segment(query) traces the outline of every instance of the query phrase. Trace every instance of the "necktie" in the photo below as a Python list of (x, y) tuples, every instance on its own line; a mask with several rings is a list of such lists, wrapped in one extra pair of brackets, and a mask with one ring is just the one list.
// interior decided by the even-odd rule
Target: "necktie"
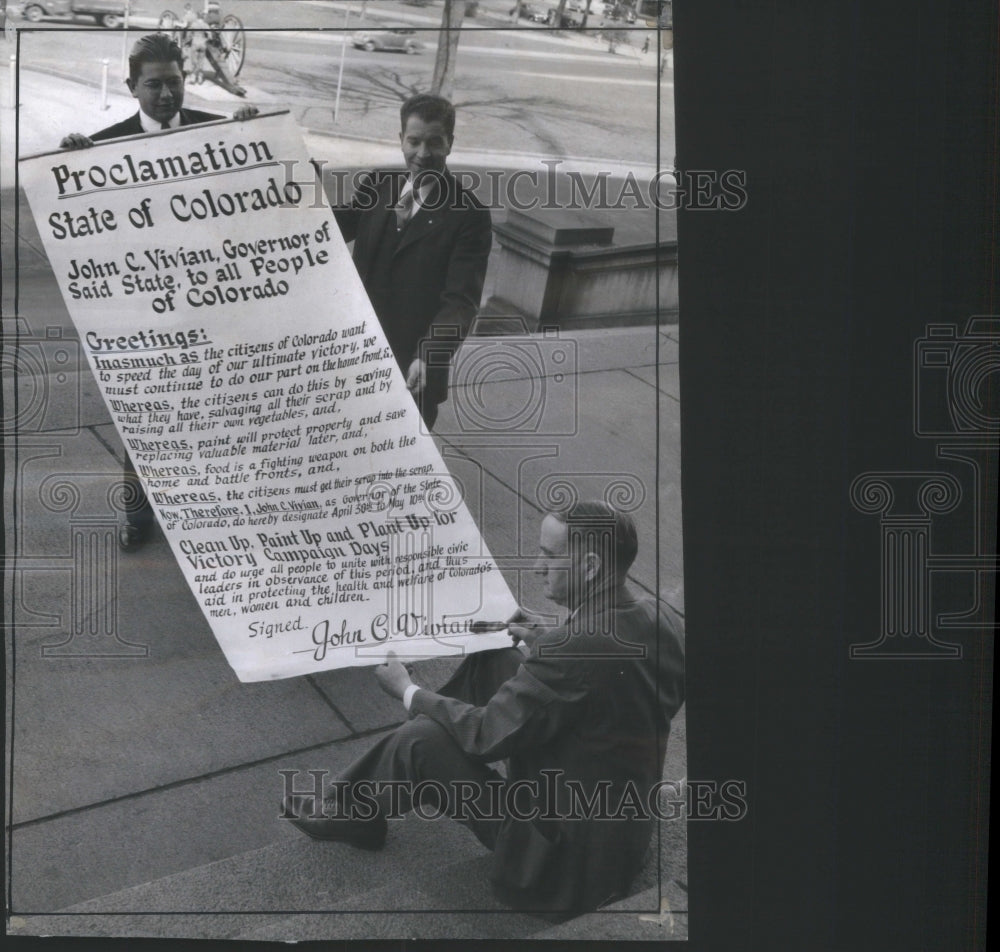
[(396, 215), (398, 230), (402, 229), (410, 217), (414, 204), (414, 191), (412, 188), (403, 194), (394, 210)]
[(161, 122), (161, 129), (163, 130), (167, 130), (171, 128), (169, 122)]

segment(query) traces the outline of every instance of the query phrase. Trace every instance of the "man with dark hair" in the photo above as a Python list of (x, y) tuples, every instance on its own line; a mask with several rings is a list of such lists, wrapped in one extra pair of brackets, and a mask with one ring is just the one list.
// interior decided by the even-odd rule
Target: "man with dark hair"
[[(542, 577), (546, 597), (570, 611), (562, 625), (542, 626), (540, 617), (520, 610), (508, 627), (513, 640), (527, 646), (480, 652), (466, 658), (446, 685), (435, 693), (414, 685), (405, 666), (393, 658), (374, 670), (381, 688), (402, 701), (412, 718), (345, 769), (324, 799), (323, 791), (289, 793), (282, 814), (310, 837), (379, 850), (385, 841), (388, 816), (429, 808), (463, 822), (493, 854), (492, 883), (500, 899), (521, 909), (568, 914), (590, 910), (625, 895), (644, 858), (657, 817), (666, 818), (657, 801), (671, 720), (684, 701), (684, 652), (681, 620), (670, 608), (631, 594), (625, 577), (637, 551), (635, 526), (630, 517), (601, 502), (578, 504), (542, 519), (536, 573)], [(508, 763), (505, 777), (488, 765), (502, 759)]]
[(407, 171), (375, 175), (360, 189), (352, 207), (336, 210), (337, 220), (346, 241), (355, 240), (353, 258), (394, 355), (428, 428), (436, 421), (439, 404), (447, 398), (450, 359), (468, 333), (479, 308), (492, 240), (490, 213), (447, 169), (446, 161), (454, 142), (455, 110), (449, 100), (422, 93), (403, 102), (400, 113), (400, 142)]
[[(456, 121), (456, 111), (452, 103), (444, 98), (430, 94), (416, 94), (403, 103), (400, 110), (401, 128), (405, 134), (409, 118), (415, 114), (426, 123), (440, 122), (444, 133), (453, 140)], [(444, 170), (442, 161), (440, 170)]]
[[(165, 33), (143, 35), (133, 46), (129, 58), (129, 76), (125, 82), (131, 94), (138, 102), (139, 110), (128, 118), (88, 136), (73, 132), (62, 139), (59, 148), (70, 149), (88, 148), (99, 142), (208, 122), (225, 118), (221, 115), (183, 108), (185, 76), (183, 70), (183, 54), (175, 42)], [(125, 551), (132, 551), (144, 542), (153, 527), (154, 519), (152, 508), (126, 449), (124, 473), (126, 516), (118, 531), (119, 546)], [(242, 106), (232, 115), (235, 120), (247, 120), (259, 112), (254, 106)]]
[[(60, 144), (60, 148), (85, 148), (101, 141), (203, 123), (226, 118), (222, 115), (183, 108), (185, 78), (183, 69), (184, 61), (183, 53), (176, 43), (165, 33), (143, 35), (133, 46), (129, 58), (129, 76), (125, 82), (131, 94), (138, 102), (139, 110), (127, 119), (87, 136), (75, 133), (66, 136)], [(259, 112), (254, 106), (241, 106), (232, 117), (241, 120), (251, 118)]]
[(617, 587), (609, 585), (603, 587), (601, 592), (594, 591), (595, 565), (599, 565), (603, 577), (616, 580), (618, 586), (622, 585), (638, 551), (637, 533), (634, 521), (628, 516), (601, 502), (578, 502), (566, 509), (551, 513), (552, 520), (565, 528), (570, 559), (580, 559), (582, 571), (546, 577), (549, 584), (583, 585), (583, 591), (554, 594), (547, 589), (546, 595), (558, 604), (586, 605), (589, 612), (596, 606), (591, 596), (617, 595)]

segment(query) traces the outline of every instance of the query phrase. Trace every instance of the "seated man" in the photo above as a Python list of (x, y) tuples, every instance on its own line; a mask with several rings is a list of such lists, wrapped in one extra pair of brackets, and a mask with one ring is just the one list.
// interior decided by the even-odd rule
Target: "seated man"
[[(631, 518), (602, 503), (581, 502), (564, 512), (551, 512), (542, 520), (536, 573), (543, 578), (546, 597), (570, 611), (565, 623), (549, 628), (537, 625), (539, 618), (520, 611), (508, 628), (513, 638), (530, 646), (526, 656), (517, 647), (470, 654), (438, 693), (417, 687), (394, 657), (374, 670), (381, 688), (402, 701), (412, 717), (344, 770), (325, 799), (321, 791), (289, 793), (282, 815), (311, 837), (377, 850), (386, 841), (387, 819), (416, 808), (426, 817), (428, 808), (462, 821), (494, 855), (491, 879), (499, 899), (524, 910), (569, 914), (590, 910), (625, 895), (646, 854), (659, 808), (649, 806), (659, 792), (669, 727), (684, 698), (683, 626), (673, 610), (629, 592), (625, 576), (637, 553), (636, 529)], [(487, 765), (506, 759), (506, 778)]]
[[(221, 115), (183, 108), (184, 91), (183, 53), (167, 34), (158, 33), (144, 36), (134, 44), (129, 57), (129, 75), (126, 84), (131, 94), (138, 102), (139, 111), (124, 120), (88, 136), (73, 132), (62, 139), (60, 147), (66, 149), (88, 148), (101, 141), (203, 123), (225, 118)], [(118, 532), (119, 546), (126, 551), (131, 551), (145, 540), (152, 528), (154, 520), (152, 509), (126, 450), (124, 472), (126, 517)], [(259, 112), (254, 106), (241, 106), (233, 115), (234, 119), (247, 120)]]

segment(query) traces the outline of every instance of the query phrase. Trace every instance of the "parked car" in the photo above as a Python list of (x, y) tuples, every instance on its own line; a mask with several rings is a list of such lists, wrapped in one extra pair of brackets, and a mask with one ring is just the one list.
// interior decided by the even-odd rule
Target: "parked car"
[(405, 26), (389, 26), (383, 29), (358, 31), (353, 34), (352, 39), (353, 46), (370, 52), (378, 50), (383, 51), (401, 51), (411, 54), (416, 53), (423, 49), (423, 44), (416, 38), (416, 30)]
[[(580, 21), (577, 17), (565, 12), (564, 11), (561, 21), (558, 26), (564, 29), (575, 28), (580, 26)], [(556, 26), (556, 18), (558, 13), (557, 8), (552, 7), (549, 11), (545, 21), (551, 25)]]
[(39, 22), (43, 17), (66, 18), (74, 18), (78, 16), (92, 17), (97, 23), (108, 28), (116, 28), (122, 24), (125, 14), (125, 0), (27, 0), (19, 4), (8, 4), (8, 15), (19, 16), (32, 23)]
[[(546, 14), (537, 10), (528, 4), (524, 3), (518, 9), (518, 16), (522, 19), (527, 19), (533, 22), (546, 22), (547, 18)], [(513, 14), (515, 8), (511, 8), (510, 14)]]

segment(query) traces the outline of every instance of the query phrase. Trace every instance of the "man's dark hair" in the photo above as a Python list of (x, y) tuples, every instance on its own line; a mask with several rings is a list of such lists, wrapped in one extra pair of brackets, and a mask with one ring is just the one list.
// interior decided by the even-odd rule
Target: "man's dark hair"
[(452, 138), (454, 134), (456, 112), (454, 107), (450, 101), (442, 97), (429, 94), (417, 94), (404, 102), (400, 110), (401, 124), (401, 130), (405, 131), (409, 117), (415, 114), (426, 123), (441, 122), (447, 135)]
[(147, 62), (166, 63), (175, 61), (183, 72), (184, 58), (181, 49), (167, 34), (161, 33), (143, 35), (132, 47), (129, 57), (129, 77), (133, 84), (138, 80), (143, 64)]
[(580, 501), (566, 508), (552, 513), (553, 517), (567, 525), (569, 550), (570, 554), (582, 554), (592, 550), (602, 557), (602, 574), (608, 572), (618, 579), (623, 579), (635, 559), (638, 551), (637, 529), (632, 517), (601, 501)]

